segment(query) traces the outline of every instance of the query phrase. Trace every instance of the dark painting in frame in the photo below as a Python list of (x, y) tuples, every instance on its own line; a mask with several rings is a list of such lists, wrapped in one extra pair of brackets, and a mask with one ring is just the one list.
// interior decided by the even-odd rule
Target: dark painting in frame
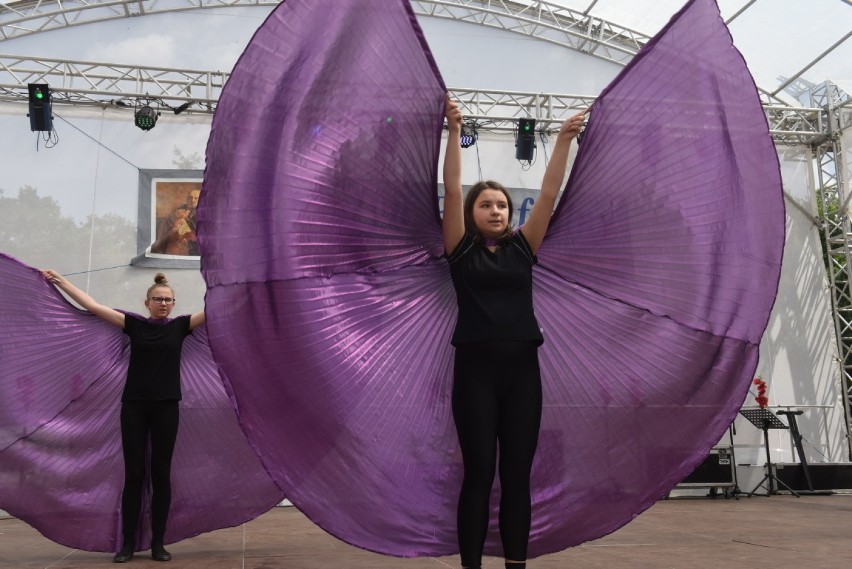
[(195, 232), (195, 213), (203, 182), (203, 170), (173, 169), (139, 169), (138, 219), (137, 226), (137, 256), (130, 261), (133, 266), (157, 268), (200, 269), (200, 261)]

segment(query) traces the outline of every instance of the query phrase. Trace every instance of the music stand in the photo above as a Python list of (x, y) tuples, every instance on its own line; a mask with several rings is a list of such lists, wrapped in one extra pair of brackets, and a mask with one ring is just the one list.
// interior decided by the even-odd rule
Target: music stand
[(769, 446), (768, 433), (768, 429), (788, 429), (788, 427), (774, 414), (769, 410), (764, 408), (750, 409), (740, 410), (740, 414), (742, 415), (757, 428), (763, 430), (766, 456), (766, 474), (756, 486), (746, 495), (750, 497), (755, 495), (757, 489), (763, 486), (764, 482), (768, 481), (767, 496), (773, 495), (778, 493), (776, 483), (782, 485), (794, 495), (799, 498), (801, 496), (781, 480), (774, 475)]

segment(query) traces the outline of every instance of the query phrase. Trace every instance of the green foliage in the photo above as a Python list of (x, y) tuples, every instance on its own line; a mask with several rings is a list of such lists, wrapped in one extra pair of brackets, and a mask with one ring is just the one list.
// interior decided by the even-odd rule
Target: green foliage
[(126, 264), (136, 252), (136, 227), (134, 223), (113, 213), (97, 216), (91, 216), (83, 223), (76, 223), (73, 218), (63, 215), (59, 203), (52, 197), (38, 195), (37, 189), (30, 186), (20, 188), (16, 197), (7, 197), (0, 189), (0, 251), (16, 258), (29, 265), (39, 267), (52, 267), (61, 272), (85, 270), (89, 266), (91, 253), (91, 264), (93, 268)]

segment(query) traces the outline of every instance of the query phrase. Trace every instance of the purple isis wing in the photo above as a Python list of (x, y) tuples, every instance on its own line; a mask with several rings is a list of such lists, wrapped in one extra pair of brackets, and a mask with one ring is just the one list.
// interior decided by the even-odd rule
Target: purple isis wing
[(201, 202), (198, 210), (202, 271), (208, 284), (207, 306), (211, 348), (231, 388), (243, 428), (269, 471), (289, 498), (317, 524), (346, 541), (372, 550), (401, 555), (422, 555), (452, 551), (454, 483), (455, 436), (449, 412), (450, 355), (448, 334), (454, 321), (453, 294), (444, 260), (436, 190), (445, 90), (408, 2), (287, 0), (277, 8), (255, 34), (224, 88), (213, 122)]
[[(120, 400), (126, 374), (130, 346), (121, 331), (92, 315), (72, 307), (37, 271), (0, 253), (0, 350), (0, 508), (28, 523), (54, 542), (82, 550), (112, 552), (121, 545), (120, 505), (124, 476), (119, 425)], [(172, 470), (172, 506), (166, 537), (168, 543), (252, 519), (275, 505), (283, 497), (247, 443), (218, 374), (203, 329), (197, 329), (186, 340), (183, 347), (181, 421)], [(140, 550), (150, 547), (149, 502), (146, 498), (138, 545)]]
[[(454, 511), (462, 474), (449, 403), (455, 300), (442, 254), (435, 185), (445, 91), (408, 2), (290, 0), (279, 6), (255, 35), (222, 93), (208, 146), (204, 188), (198, 214), (210, 342), (248, 438), (287, 497), (324, 529), (359, 547), (401, 556), (450, 554), (456, 550)], [(778, 166), (753, 83), (712, 0), (697, 0), (688, 4), (624, 71), (597, 102), (567, 190), (542, 249), (535, 279), (535, 304), (547, 339), (541, 353), (545, 398), (543, 425), (533, 477), (534, 512), (530, 556), (542, 555), (604, 535), (629, 521), (683, 478), (719, 438), (745, 396), (778, 281), (784, 222)], [(485, 551), (500, 554), (495, 515)]]
[(545, 535), (568, 535), (567, 546), (616, 530), (687, 476), (721, 438), (745, 399), (757, 365), (759, 342), (767, 324), (778, 287), (785, 231), (785, 212), (778, 159), (753, 80), (712, 0), (695, 0), (687, 4), (606, 89), (595, 103), (570, 179), (539, 254), (540, 263), (535, 272), (535, 306), (546, 340), (541, 352), (546, 405), (537, 470), (533, 535), (543, 537), (535, 552), (551, 551), (559, 545)]

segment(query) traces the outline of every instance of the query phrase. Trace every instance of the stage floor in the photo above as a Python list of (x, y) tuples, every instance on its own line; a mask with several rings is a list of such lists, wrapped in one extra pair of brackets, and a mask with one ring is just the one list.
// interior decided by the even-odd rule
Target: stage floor
[[(586, 569), (678, 569), (687, 568), (754, 569), (770, 567), (774, 569), (833, 569), (852, 566), (852, 494), (825, 496), (779, 496), (732, 499), (700, 497), (663, 499), (622, 529), (602, 539), (528, 562), (529, 569), (581, 568)], [(277, 508), (244, 526), (212, 532), (168, 547), (174, 559), (168, 564), (154, 562), (146, 551), (131, 560), (129, 568), (156, 567), (175, 569), (391, 569), (439, 569), (459, 566), (456, 557), (400, 559), (369, 553), (342, 543), (314, 526), (295, 507)], [(51, 543), (27, 525), (15, 519), (1, 519), (0, 524), (0, 569), (48, 568), (53, 569), (106, 567), (112, 556), (73, 550)], [(484, 567), (503, 569), (501, 559), (486, 558)]]

